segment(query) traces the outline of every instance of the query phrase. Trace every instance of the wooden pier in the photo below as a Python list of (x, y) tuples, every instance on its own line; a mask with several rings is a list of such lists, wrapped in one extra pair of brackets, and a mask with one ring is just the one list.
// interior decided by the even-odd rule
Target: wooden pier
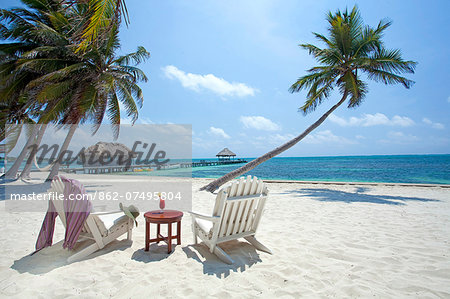
[(82, 172), (86, 174), (101, 174), (105, 173), (128, 172), (146, 172), (162, 170), (182, 168), (188, 168), (210, 166), (228, 165), (233, 164), (245, 163), (248, 161), (241, 159), (235, 159), (231, 160), (227, 160), (211, 161), (202, 160), (198, 162), (180, 163), (176, 163), (160, 165), (159, 166), (155, 164), (149, 165), (139, 165), (121, 166), (117, 165), (111, 166), (96, 166), (86, 167), (70, 168), (63, 164), (59, 171), (70, 173)]
[(229, 160), (209, 161), (205, 161), (203, 160), (199, 162), (186, 163), (182, 163), (189, 166), (186, 167), (195, 167), (212, 166), (225, 165), (234, 164), (245, 163), (248, 161), (240, 159), (236, 159), (234, 160)]

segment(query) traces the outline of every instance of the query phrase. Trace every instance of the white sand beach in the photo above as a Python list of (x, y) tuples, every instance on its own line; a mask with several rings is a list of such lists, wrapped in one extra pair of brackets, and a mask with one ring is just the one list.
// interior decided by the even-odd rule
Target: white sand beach
[[(70, 264), (65, 261), (70, 253), (63, 249), (60, 241), (64, 238), (64, 227), (57, 221), (53, 245), (31, 256), (44, 216), (43, 212), (14, 213), (5, 211), (5, 201), (1, 202), (0, 224), (0, 296), (23, 298), (68, 298), (80, 295), (84, 298), (111, 297), (115, 298), (188, 297), (196, 298), (209, 296), (221, 298), (279, 297), (392, 298), (410, 297), (421, 298), (450, 298), (450, 188), (432, 187), (301, 184), (297, 183), (268, 183), (269, 197), (257, 236), (259, 240), (273, 251), (273, 255), (257, 251), (245, 240), (225, 242), (222, 247), (236, 262), (232, 265), (224, 264), (202, 244), (193, 245), (190, 216), (185, 212), (182, 222), (182, 244), (175, 247), (174, 253), (168, 254), (165, 243), (151, 244), (149, 253), (144, 251), (145, 225), (143, 215), (138, 218), (139, 226), (133, 230), (132, 242), (119, 239), (84, 260)], [(193, 178), (193, 210), (211, 214), (215, 195), (197, 190), (210, 180)], [(83, 182), (83, 175), (67, 175)], [(127, 183), (128, 175), (114, 185)], [(92, 190), (99, 187), (91, 183), (87, 189)], [(113, 179), (121, 179), (121, 175), (115, 175)], [(26, 184), (19, 181), (11, 184)], [(141, 191), (147, 187), (141, 184)]]

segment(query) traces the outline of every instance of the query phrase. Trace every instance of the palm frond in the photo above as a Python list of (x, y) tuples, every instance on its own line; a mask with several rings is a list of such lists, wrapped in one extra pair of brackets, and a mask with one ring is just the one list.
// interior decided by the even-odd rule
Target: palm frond
[(387, 85), (400, 84), (402, 84), (405, 88), (409, 89), (415, 82), (404, 77), (386, 71), (374, 69), (375, 68), (369, 68), (367, 69), (361, 68), (367, 72), (368, 78), (377, 82), (381, 82)]
[(329, 48), (333, 48), (335, 46), (328, 38), (321, 34), (314, 32), (313, 31), (314, 36), (319, 40), (325, 43), (326, 43)]
[(43, 86), (36, 96), (36, 100), (41, 103), (44, 103), (53, 101), (57, 101), (69, 93), (71, 93), (71, 89), (74, 84), (69, 80), (51, 84), (47, 84)]
[(118, 99), (116, 92), (112, 92), (109, 99), (108, 103), (107, 114), (112, 126), (113, 134), (116, 139), (119, 135), (120, 126), (121, 118), (120, 107)]
[(86, 69), (86, 64), (82, 63), (76, 63), (63, 68), (58, 68), (57, 70), (50, 72), (35, 79), (31, 81), (27, 84), (27, 89), (32, 89), (42, 85), (46, 83), (59, 81), (69, 79), (75, 79), (75, 74), (80, 75), (77, 77), (82, 77), (82, 71)]
[(348, 108), (359, 106), (368, 91), (367, 86), (364, 82), (358, 79), (354, 73), (349, 71), (339, 78), (337, 83), (343, 95), (346, 91), (350, 96)]
[(85, 51), (90, 44), (99, 36), (101, 31), (105, 29), (107, 33), (111, 28), (111, 26), (120, 22), (121, 15), (123, 15), (126, 23), (128, 23), (128, 13), (125, 4), (125, 0), (89, 0), (92, 10), (88, 25), (84, 31), (82, 35), (82, 41), (79, 46), (77, 52), (81, 51)]
[(307, 100), (305, 101), (304, 105), (299, 108), (305, 115), (309, 113), (314, 111), (323, 101), (324, 99), (328, 98), (330, 94), (333, 89), (334, 80), (330, 80), (326, 82), (318, 89), (319, 85), (320, 84), (314, 84), (312, 88), (309, 91), (307, 96)]
[(132, 95), (131, 90), (129, 89), (120, 82), (117, 82), (116, 87), (116, 93), (118, 96), (119, 101), (122, 103), (127, 114), (127, 116), (132, 118), (132, 123), (134, 124), (138, 117), (139, 112), (134, 99)]
[(136, 52), (131, 53), (123, 56), (118, 57), (114, 62), (116, 64), (123, 66), (131, 64), (139, 64), (143, 62), (150, 57), (150, 53), (142, 46), (139, 46)]
[(397, 49), (392, 50), (388, 50), (384, 48), (380, 48), (371, 55), (368, 58), (369, 65), (377, 69), (395, 73), (398, 74), (406, 72), (407, 73), (414, 73), (417, 62), (411, 61), (404, 61), (402, 58), (401, 51)]

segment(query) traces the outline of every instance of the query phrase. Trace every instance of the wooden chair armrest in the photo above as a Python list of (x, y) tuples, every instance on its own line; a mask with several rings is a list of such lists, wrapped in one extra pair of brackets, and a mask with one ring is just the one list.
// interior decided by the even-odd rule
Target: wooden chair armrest
[(202, 219), (214, 222), (218, 222), (220, 218), (221, 217), (215, 216), (211, 216), (195, 212), (189, 211), (188, 211), (193, 217)]
[(124, 212), (120, 210), (116, 210), (116, 211), (98, 212), (89, 213), (91, 214), (89, 215), (94, 215), (98, 216), (112, 214), (118, 213), (122, 213)]

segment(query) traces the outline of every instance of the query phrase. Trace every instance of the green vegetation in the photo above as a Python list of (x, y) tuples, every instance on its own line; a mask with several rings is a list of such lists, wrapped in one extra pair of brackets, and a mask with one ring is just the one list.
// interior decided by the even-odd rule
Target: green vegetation
[[(0, 100), (2, 133), (1, 140), (5, 139), (5, 124), (15, 124), (34, 123), (38, 124), (29, 134), (28, 142), (15, 164), (6, 172), (6, 177), (15, 179), (20, 165), (26, 155), (28, 145), (39, 144), (48, 123), (54, 123), (64, 127), (71, 127), (61, 152), (66, 149), (76, 128), (79, 123), (92, 123), (94, 134), (106, 117), (112, 126), (116, 137), (118, 136), (121, 113), (120, 103), (133, 123), (137, 120), (139, 107), (143, 105), (143, 95), (138, 83), (147, 81), (147, 77), (136, 65), (148, 59), (150, 55), (144, 47), (138, 47), (137, 51), (123, 56), (117, 56), (116, 52), (121, 45), (118, 38), (120, 19), (114, 15), (105, 23), (96, 23), (96, 41), (83, 46), (83, 51), (78, 51), (83, 40), (78, 36), (92, 21), (92, 3), (81, 1), (68, 2), (55, 0), (21, 0), (27, 8), (0, 9), (0, 39), (4, 41), (0, 46)], [(11, 130), (10, 139), (17, 139), (20, 132), (20, 125)], [(55, 164), (49, 178), (56, 174), (59, 166)]]

